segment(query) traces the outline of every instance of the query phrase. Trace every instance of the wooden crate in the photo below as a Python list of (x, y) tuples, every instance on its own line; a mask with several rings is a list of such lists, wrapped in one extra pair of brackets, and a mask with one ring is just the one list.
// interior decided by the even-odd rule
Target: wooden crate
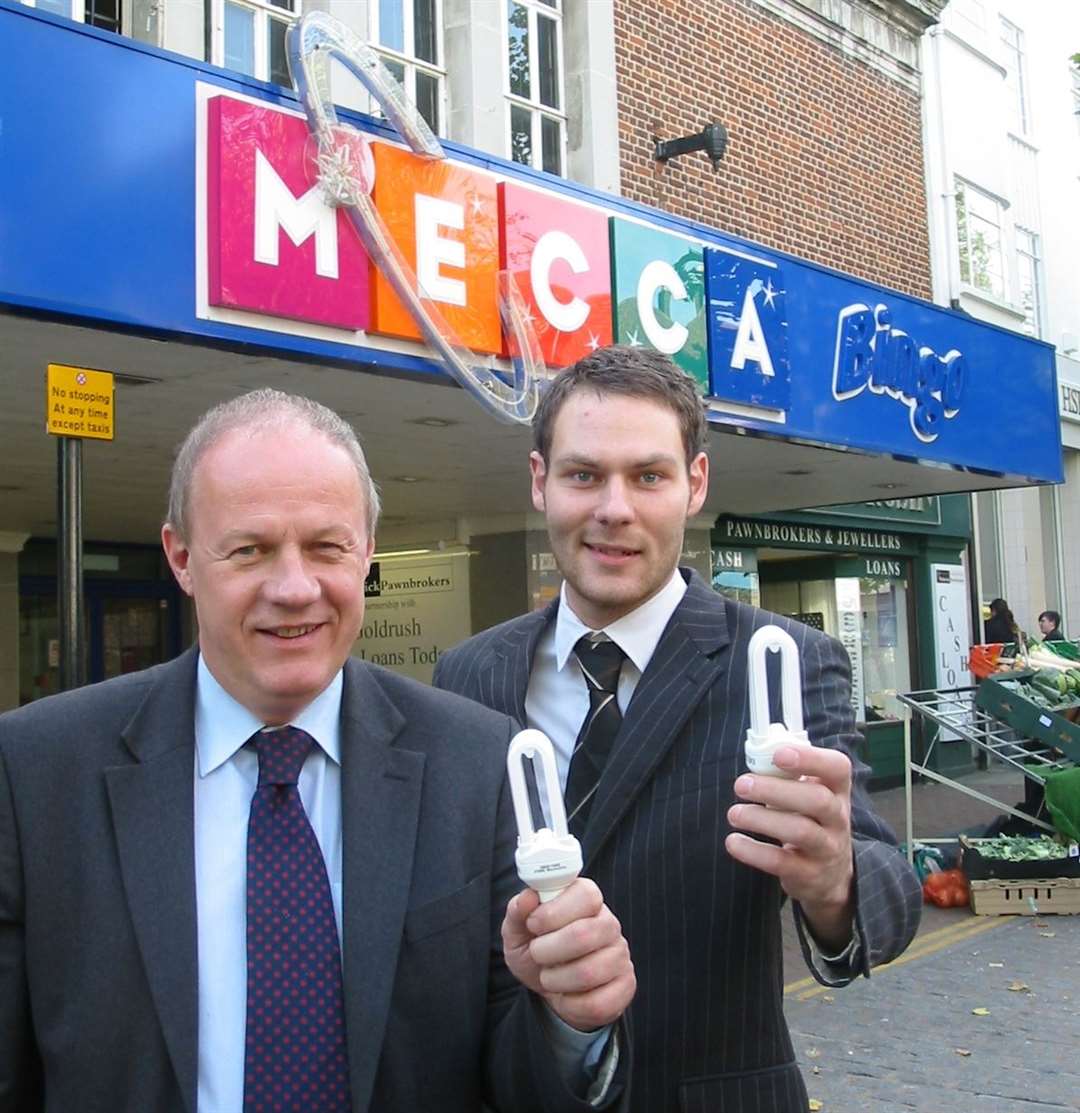
[(970, 882), (972, 911), (977, 915), (1029, 915), (1080, 914), (1080, 878), (1046, 878), (1013, 880), (998, 879), (974, 880)]

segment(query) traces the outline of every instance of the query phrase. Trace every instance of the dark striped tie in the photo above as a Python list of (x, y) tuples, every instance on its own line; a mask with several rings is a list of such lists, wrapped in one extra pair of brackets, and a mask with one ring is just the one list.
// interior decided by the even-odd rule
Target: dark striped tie
[(351, 1108), (344, 1017), (341, 957), (330, 887), (323, 856), (299, 795), (297, 780), (314, 740), (301, 729), (288, 727), (256, 733), (250, 741), (259, 756), (259, 782), (251, 804), (248, 833), (247, 878), (247, 1003), (244, 1113), (347, 1113)]
[(601, 635), (589, 634), (579, 639), (574, 650), (582, 669), (589, 692), (589, 710), (576, 739), (569, 767), (565, 796), (568, 825), (571, 832), (580, 839), (586, 827), (593, 797), (622, 721), (617, 699), (617, 690), (620, 672), (626, 656), (617, 644)]

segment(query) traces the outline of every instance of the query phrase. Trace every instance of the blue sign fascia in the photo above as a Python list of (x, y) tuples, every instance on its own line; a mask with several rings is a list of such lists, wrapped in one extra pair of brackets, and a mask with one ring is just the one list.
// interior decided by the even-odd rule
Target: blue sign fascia
[[(0, 0), (0, 40), (5, 44), (7, 88), (26, 109), (4, 112), (0, 156), (20, 172), (0, 174), (0, 303), (158, 334), (170, 333), (400, 373), (443, 374), (433, 360), (381, 349), (203, 319), (196, 315), (196, 85), (201, 82), (296, 110), (296, 99), (283, 90), (191, 59)], [(698, 240), (705, 247), (710, 341), (711, 420), (770, 435), (973, 471), (1054, 483), (1062, 478), (1053, 347), (914, 298), (515, 163), (446, 142), (451, 158)], [(394, 138), (384, 122), (344, 111), (347, 121), (379, 136)], [(743, 321), (751, 304), (757, 320)]]

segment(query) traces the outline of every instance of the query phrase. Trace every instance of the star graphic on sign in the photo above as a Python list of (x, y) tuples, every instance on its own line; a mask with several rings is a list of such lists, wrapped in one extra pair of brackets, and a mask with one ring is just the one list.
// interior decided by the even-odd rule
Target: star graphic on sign
[(594, 334), (590, 333), (589, 339), (587, 345), (594, 353), (600, 346), (599, 338)]
[(483, 210), (483, 201), (479, 196), (473, 195), (471, 199), (471, 203), (474, 215), (479, 215)]
[(773, 286), (770, 278), (763, 288), (765, 305), (768, 306), (773, 306), (777, 292)]
[(642, 343), (636, 330), (628, 333), (628, 342), (631, 347), (642, 346)]

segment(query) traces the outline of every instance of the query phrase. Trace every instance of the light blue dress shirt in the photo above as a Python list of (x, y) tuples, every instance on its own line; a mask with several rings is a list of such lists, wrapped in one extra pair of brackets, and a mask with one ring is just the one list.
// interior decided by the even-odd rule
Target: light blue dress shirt
[[(195, 724), (194, 830), (198, 949), (198, 1113), (238, 1113), (243, 1104), (246, 1010), (246, 870), (247, 830), (251, 799), (258, 784), (258, 758), (244, 743), (264, 725), (221, 687), (199, 656)], [(340, 940), (342, 909), (342, 868), (340, 746), (340, 707), (343, 677), (340, 671), (330, 685), (291, 723), (310, 734), (317, 743), (306, 760), (299, 779), (300, 796), (326, 862)]]
[[(197, 1113), (238, 1113), (243, 1104), (246, 1016), (246, 875), (247, 831), (251, 800), (258, 783), (258, 757), (244, 743), (265, 725), (221, 687), (200, 655), (198, 663), (195, 723), (194, 828), (198, 956), (198, 1079)], [(330, 884), (339, 941), (342, 933), (342, 845), (340, 709), (344, 675), (340, 671), (328, 687), (290, 723), (311, 735), (317, 744), (304, 763), (299, 780), (300, 797), (324, 857)], [(545, 1026), (555, 1057), (556, 1069), (572, 1086), (584, 1066), (595, 1074), (587, 1096), (595, 1102), (603, 1099), (618, 1060), (618, 1049), (605, 1028), (600, 1034), (576, 1032), (545, 1008)], [(599, 1064), (606, 1046), (611, 1050)]]

